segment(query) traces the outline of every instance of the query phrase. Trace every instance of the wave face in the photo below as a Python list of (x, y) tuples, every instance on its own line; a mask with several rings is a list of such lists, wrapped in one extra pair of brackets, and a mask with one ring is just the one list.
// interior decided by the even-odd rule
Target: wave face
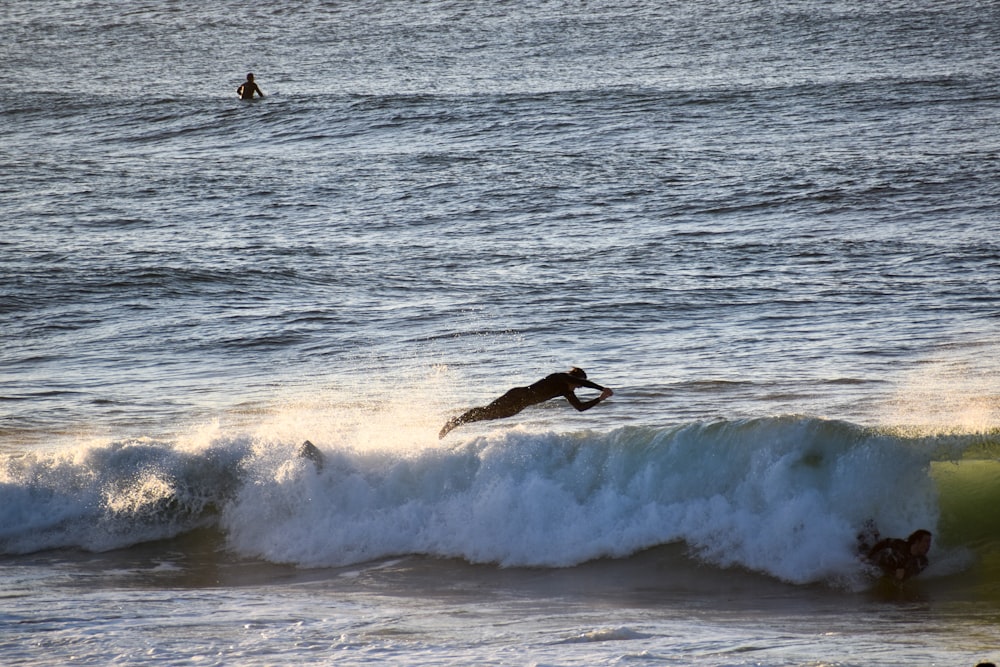
[[(14, 554), (56, 548), (107, 550), (174, 536), (206, 526), (222, 531), (229, 549), (239, 556), (309, 567), (338, 566), (398, 555), (419, 554), (506, 566), (567, 567), (603, 557), (621, 558), (660, 544), (684, 542), (692, 556), (718, 567), (741, 567), (794, 583), (847, 581), (860, 575), (854, 539), (864, 520), (874, 519), (886, 535), (905, 535), (919, 526), (933, 530), (943, 544), (994, 549), (991, 528), (981, 526), (996, 478), (993, 441), (983, 436), (912, 437), (816, 418), (781, 417), (735, 421), (700, 422), (659, 429), (627, 427), (609, 432), (540, 433), (512, 430), (485, 435), (451, 448), (378, 449), (318, 443), (324, 465), (298, 456), (298, 443), (267, 442), (249, 435), (214, 435), (200, 445), (133, 441), (88, 446), (58, 453), (6, 456), (0, 468), (0, 552)], [(961, 461), (943, 464), (946, 475), (931, 474), (940, 461)]]

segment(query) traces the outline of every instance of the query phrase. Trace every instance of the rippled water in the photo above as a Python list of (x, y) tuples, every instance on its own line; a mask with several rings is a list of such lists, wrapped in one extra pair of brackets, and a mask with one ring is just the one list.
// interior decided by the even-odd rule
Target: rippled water
[[(402, 502), (415, 487), (384, 473), (415, 458), (431, 481), (457, 463), (483, 465), (498, 446), (546, 481), (580, 472), (549, 460), (547, 452), (575, 452), (579, 437), (593, 438), (638, 467), (657, 468), (656, 450), (631, 449), (716, 420), (740, 432), (749, 417), (821, 428), (823, 417), (900, 436), (890, 446), (924, 451), (926, 434), (957, 434), (924, 460), (928, 507), (901, 502), (846, 510), (828, 495), (822, 505), (839, 531), (867, 509), (898, 522), (941, 519), (943, 569), (917, 596), (922, 628), (993, 640), (991, 584), (943, 610), (948, 576), (973, 576), (962, 548), (992, 568), (993, 542), (973, 537), (952, 489), (936, 497), (949, 456), (967, 459), (957, 477), (989, 490), (998, 411), (996, 326), (1000, 313), (999, 185), (997, 8), (972, 2), (738, 4), (731, 1), (507, 4), (428, 2), (128, 3), (13, 0), (0, 23), (4, 75), (0, 81), (0, 451), (4, 456), (5, 541), (66, 516), (106, 516), (110, 508), (162, 508), (178, 460), (213, 473), (222, 462), (257, 471), (262, 496), (240, 507), (265, 516), (284, 507), (286, 481), (298, 479), (280, 459), (306, 438), (365, 472), (372, 487)], [(191, 589), (196, 627), (231, 597), (237, 609), (261, 594), (281, 618), (349, 635), (362, 606), (377, 608), (374, 634), (361, 633), (359, 663), (372, 651), (435, 662), (609, 661), (627, 655), (674, 664), (897, 664), (877, 646), (911, 642), (903, 608), (874, 606), (866, 611), (889, 628), (850, 647), (793, 623), (791, 643), (772, 638), (750, 615), (730, 617), (727, 594), (714, 590), (670, 606), (681, 584), (672, 580), (636, 606), (602, 589), (554, 610), (542, 582), (508, 584), (504, 570), (478, 570), (469, 580), (498, 596), (453, 606), (423, 591), (423, 565), (376, 566), (349, 595), (336, 582), (355, 575), (323, 570), (324, 600), (347, 625), (328, 625), (300, 602), (301, 580), (284, 581), (265, 549), (263, 568), (278, 584)], [(554, 401), (509, 421), (460, 430), (442, 451), (435, 434), (449, 416), (572, 364), (617, 394), (583, 416)], [(778, 587), (783, 609), (763, 612), (777, 627), (797, 605), (832, 605), (831, 632), (859, 632), (847, 609), (872, 600), (782, 583), (765, 571), (747, 597)], [(86, 571), (75, 556), (10, 556), (11, 590), (30, 590), (36, 577), (54, 608), (76, 604), (61, 578)], [(384, 639), (398, 617), (380, 582), (447, 619), (427, 636), (459, 637), (440, 650)], [(472, 608), (501, 626), (556, 613), (572, 619), (533, 644), (519, 629), (478, 646), (460, 616)], [(133, 580), (95, 577), (82, 593), (96, 616), (144, 596)], [(628, 591), (669, 567), (705, 568), (695, 552), (619, 562)], [(221, 653), (206, 634), (189, 654), (162, 643), (172, 623), (166, 613), (149, 617), (154, 661)], [(917, 643), (909, 661), (970, 662), (977, 645)], [(55, 614), (42, 624), (72, 646), (87, 632), (85, 619)], [(757, 472), (791, 482), (771, 439), (745, 439), (769, 465)], [(222, 529), (206, 549), (229, 550), (216, 569), (243, 568), (247, 556)], [(694, 611), (733, 630), (717, 639), (671, 639), (702, 630), (686, 620)], [(46, 612), (18, 592), (9, 628), (39, 622)], [(617, 524), (609, 520), (568, 527), (613, 544)], [(170, 541), (182, 574), (199, 569), (196, 547)], [(233, 95), (250, 70), (267, 98), (246, 104)], [(128, 550), (95, 565), (98, 572), (141, 558), (140, 571), (161, 567)], [(754, 544), (735, 509), (727, 537), (738, 551)], [(325, 662), (304, 638), (278, 660)], [(667, 541), (697, 542), (691, 526), (662, 524)], [(432, 559), (433, 580), (448, 579), (466, 565)], [(791, 503), (765, 502), (765, 514), (802, 511), (806, 493)], [(110, 619), (105, 644), (120, 645), (129, 623)], [(783, 544), (796, 533), (790, 520), (762, 543)], [(586, 478), (569, 476), (563, 482), (593, 504)], [(173, 583), (153, 578), (150, 595), (170, 601)], [(607, 624), (588, 610), (606, 605), (626, 622)], [(249, 648), (240, 661), (263, 665), (273, 654)], [(257, 630), (222, 621), (221, 638)], [(125, 541), (147, 533), (142, 522), (125, 524)], [(818, 441), (805, 439), (790, 450), (809, 458)], [(565, 499), (547, 509), (571, 517), (577, 506)], [(83, 652), (97, 662), (111, 657), (96, 642)], [(558, 579), (587, 571), (581, 566), (547, 573)], [(457, 556), (477, 562), (475, 538)], [(847, 435), (827, 446), (852, 453)], [(515, 644), (548, 648), (508, 653)], [(526, 508), (516, 521), (541, 519)]]

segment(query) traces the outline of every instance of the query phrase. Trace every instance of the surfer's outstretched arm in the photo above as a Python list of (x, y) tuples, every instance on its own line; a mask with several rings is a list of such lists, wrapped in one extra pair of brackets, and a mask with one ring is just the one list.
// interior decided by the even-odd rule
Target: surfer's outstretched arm
[(605, 391), (611, 391), (606, 388), (598, 384), (588, 380), (575, 377), (569, 376), (573, 378), (572, 382), (578, 386), (585, 387), (593, 389), (604, 392)]
[(593, 399), (582, 401), (577, 397), (573, 391), (569, 391), (564, 395), (568, 402), (577, 410), (581, 412), (588, 410), (613, 395), (613, 391), (607, 388), (596, 386), (596, 388), (602, 391), (601, 395)]

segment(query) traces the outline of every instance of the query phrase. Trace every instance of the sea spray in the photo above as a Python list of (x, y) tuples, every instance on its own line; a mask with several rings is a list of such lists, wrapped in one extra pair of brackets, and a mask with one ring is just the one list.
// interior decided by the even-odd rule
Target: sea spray
[(193, 451), (170, 443), (140, 439), (99, 444), (92, 443), (52, 452), (36, 452), (0, 457), (0, 553), (25, 553), (47, 549), (76, 547), (92, 551), (103, 551), (174, 536), (213, 522), (212, 517), (235, 489), (241, 460), (248, 452), (247, 443), (242, 439), (217, 441)]

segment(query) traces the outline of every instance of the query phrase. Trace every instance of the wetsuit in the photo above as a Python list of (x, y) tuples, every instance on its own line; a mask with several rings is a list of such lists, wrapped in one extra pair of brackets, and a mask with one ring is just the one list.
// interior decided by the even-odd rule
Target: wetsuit
[(912, 553), (910, 544), (905, 540), (897, 538), (887, 538), (878, 542), (867, 554), (867, 560), (881, 569), (887, 577), (897, 578), (897, 570), (904, 570), (902, 579), (905, 580), (917, 575), (928, 566), (928, 558), (924, 555), (917, 555)]
[(255, 91), (261, 98), (265, 97), (255, 82), (249, 79), (238, 87), (237, 91), (240, 98), (246, 100), (253, 99)]
[(568, 373), (561, 372), (552, 374), (526, 387), (515, 387), (486, 406), (474, 408), (448, 422), (439, 435), (440, 439), (458, 425), (479, 421), (489, 420), (513, 416), (529, 406), (562, 396), (579, 411), (585, 411), (598, 404), (601, 397), (582, 402), (573, 391), (574, 386), (587, 387), (604, 392), (605, 388), (595, 383)]

